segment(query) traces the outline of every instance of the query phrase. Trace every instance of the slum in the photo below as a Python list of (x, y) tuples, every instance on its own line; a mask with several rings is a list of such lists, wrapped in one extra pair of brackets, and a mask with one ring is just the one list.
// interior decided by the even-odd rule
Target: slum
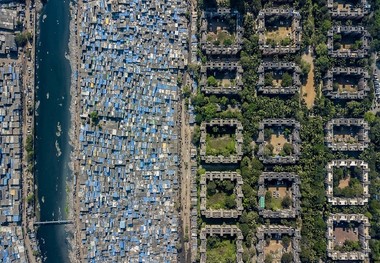
[(79, 185), (80, 213), (82, 249), (81, 253), (87, 262), (121, 262), (127, 258), (129, 262), (177, 262), (177, 254), (179, 218), (176, 211), (179, 184), (177, 170), (179, 159), (177, 146), (178, 140), (178, 77), (187, 63), (188, 52), (187, 43), (186, 2), (179, 0), (159, 1), (128, 0), (109, 1), (98, 0), (84, 3), (80, 28), (81, 42), (81, 65), (78, 75), (81, 91), (81, 118), (79, 142), (80, 148), (78, 159), (80, 163)]
[(21, 204), (22, 200), (21, 191), (21, 175), (22, 171), (21, 152), (21, 145), (22, 141), (21, 132), (21, 120), (22, 112), (21, 108), (20, 75), (20, 68), (14, 62), (8, 63), (0, 62), (0, 91), (1, 95), (0, 100), (0, 197), (0, 262), (26, 262), (21, 224)]

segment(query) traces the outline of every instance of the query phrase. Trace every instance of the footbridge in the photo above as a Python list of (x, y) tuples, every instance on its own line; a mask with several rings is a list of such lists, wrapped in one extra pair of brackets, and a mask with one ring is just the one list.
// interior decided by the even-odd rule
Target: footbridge
[(72, 224), (75, 222), (72, 220), (53, 220), (51, 221), (42, 221), (34, 222), (35, 227), (36, 226), (45, 225), (55, 225), (68, 224)]

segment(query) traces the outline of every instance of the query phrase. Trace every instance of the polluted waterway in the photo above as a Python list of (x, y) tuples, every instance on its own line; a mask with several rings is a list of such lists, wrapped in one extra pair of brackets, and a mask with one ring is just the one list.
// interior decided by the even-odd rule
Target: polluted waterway
[[(71, 175), (69, 165), (71, 148), (69, 144), (70, 114), (70, 79), (71, 73), (69, 61), (64, 57), (68, 50), (70, 16), (68, 0), (49, 0), (42, 10), (39, 22), (39, 33), (37, 41), (37, 56), (36, 85), (37, 89), (36, 98), (37, 105), (35, 133), (36, 139), (36, 177), (38, 189), (38, 196), (40, 221), (46, 221), (67, 219), (68, 208), (67, 203), (66, 183)], [(69, 261), (69, 245), (68, 238), (64, 225), (39, 226), (37, 234), (42, 256), (44, 262), (64, 263)]]

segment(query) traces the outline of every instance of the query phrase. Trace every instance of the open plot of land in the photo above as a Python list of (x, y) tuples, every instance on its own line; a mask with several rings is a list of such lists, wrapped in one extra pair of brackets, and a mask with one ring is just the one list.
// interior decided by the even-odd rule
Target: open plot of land
[(360, 127), (354, 126), (334, 126), (333, 135), (334, 133), (334, 141), (337, 142), (353, 143), (357, 143), (358, 141), (358, 134), (360, 130)]
[(292, 40), (292, 18), (289, 18), (281, 16), (270, 16), (265, 19), (265, 27), (266, 29), (265, 36), (267, 43), (270, 41), (277, 43), (279, 43), (283, 40), (288, 38)]
[(264, 248), (264, 252), (265, 258), (271, 258), (271, 262), (274, 263), (280, 263), (281, 261), (281, 259), (284, 253), (288, 253), (291, 252), (291, 245), (289, 244), (287, 248), (284, 246), (282, 241), (280, 240), (272, 240), (274, 239), (270, 240), (269, 245), (268, 242)]
[(208, 196), (206, 204), (207, 205), (207, 209), (216, 209), (214, 210), (222, 209), (226, 209), (226, 200), (228, 196), (226, 193), (222, 192), (219, 192), (212, 195)]
[(291, 187), (292, 183), (288, 181), (284, 182), (283, 181), (278, 184), (272, 181), (266, 183), (265, 207), (265, 208), (271, 210), (275, 211), (283, 209), (287, 209), (292, 205), (292, 201), (291, 196), (292, 196)]
[(358, 241), (359, 239), (358, 229), (357, 228), (341, 227), (335, 227), (334, 232), (334, 245), (337, 246), (343, 246), (346, 240), (353, 241)]
[(208, 70), (207, 73), (207, 85), (216, 87), (219, 86), (228, 87), (232, 85), (235, 85), (236, 81), (236, 77), (237, 73), (236, 70)]
[(230, 45), (234, 43), (235, 39), (235, 34), (234, 30), (236, 25), (236, 19), (229, 17), (224, 19), (218, 18), (209, 19), (208, 22), (208, 26), (207, 41), (213, 42), (214, 44), (218, 45), (222, 44), (223, 45)]
[(207, 183), (207, 193), (206, 208), (215, 210), (224, 209), (232, 209), (236, 208), (236, 194), (235, 196), (234, 191), (236, 184), (228, 180), (212, 180)]
[(357, 50), (361, 48), (362, 48), (362, 46), (361, 35), (356, 33), (353, 33), (349, 34), (335, 34), (334, 37), (334, 50), (346, 51), (347, 50)]
[(314, 64), (312, 56), (310, 52), (307, 54), (303, 54), (301, 59), (310, 64), (310, 70), (308, 74), (306, 82), (302, 87), (302, 93), (305, 100), (306, 104), (309, 109), (313, 107), (316, 96), (316, 93), (314, 85)]
[(358, 90), (358, 85), (360, 80), (360, 76), (350, 75), (336, 75), (338, 76), (334, 76), (334, 81), (333, 85), (334, 89), (338, 88), (338, 92), (357, 92)]
[(360, 167), (345, 167), (337, 168), (335, 167), (333, 171), (333, 178), (334, 196), (341, 197), (349, 198), (360, 197), (363, 193), (363, 187), (362, 183), (363, 171)]
[(225, 157), (236, 153), (236, 140), (235, 129), (231, 127), (227, 126), (221, 127), (217, 126), (207, 127), (206, 146), (206, 155), (212, 155), (216, 156), (221, 155), (225, 156)]
[(354, 7), (360, 2), (356, 0), (336, 0), (334, 4), (334, 6), (336, 6), (338, 10), (342, 11), (346, 11), (349, 10)]
[(223, 135), (217, 136), (207, 135), (206, 140), (206, 154), (209, 155), (221, 155), (226, 156), (237, 153), (236, 152), (236, 140), (235, 135)]
[(273, 129), (266, 129), (266, 138), (269, 134), (269, 138), (267, 138), (266, 139), (266, 144), (267, 154), (270, 155), (279, 155), (284, 156), (291, 155), (293, 151), (293, 147), (291, 144), (290, 136), (291, 132), (287, 129), (280, 128), (277, 128)]
[(278, 27), (277, 30), (275, 30), (267, 31), (265, 35), (267, 40), (269, 40), (270, 39), (276, 41), (274, 42), (279, 42), (284, 39), (288, 37), (291, 37), (292, 30), (291, 27)]
[(236, 246), (235, 241), (230, 239), (218, 237), (209, 237), (207, 238), (206, 261), (208, 263), (223, 263), (236, 262)]
[(349, 183), (351, 178), (352, 177), (348, 176), (343, 179), (339, 180), (338, 188), (343, 189), (349, 186)]
[(268, 186), (267, 190), (271, 192), (273, 197), (279, 198), (283, 198), (288, 195), (291, 196), (291, 192), (287, 186)]
[(273, 153), (277, 155), (278, 154), (283, 150), (284, 144), (288, 142), (288, 141), (283, 134), (275, 135), (277, 134), (272, 134), (270, 140), (270, 144), (273, 145), (274, 148)]

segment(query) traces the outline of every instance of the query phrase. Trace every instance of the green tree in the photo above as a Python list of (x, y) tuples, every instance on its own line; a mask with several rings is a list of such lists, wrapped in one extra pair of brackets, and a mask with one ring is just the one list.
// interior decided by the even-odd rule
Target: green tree
[(224, 179), (223, 184), (224, 191), (228, 193), (233, 192), (233, 191), (235, 187), (234, 183), (233, 183), (229, 180), (225, 180)]
[(265, 257), (264, 263), (272, 263), (273, 261), (273, 256), (271, 254), (267, 254)]
[(236, 207), (236, 197), (233, 193), (232, 195), (226, 197), (225, 202), (226, 208), (228, 209), (232, 209)]
[(265, 198), (265, 205), (266, 209), (269, 209), (271, 205), (272, 199), (272, 193), (270, 191), (266, 191)]
[(210, 86), (216, 87), (218, 84), (218, 83), (214, 76), (209, 76), (211, 77), (208, 77), (207, 81), (207, 85)]
[(287, 209), (291, 206), (292, 202), (291, 197), (287, 194), (282, 200), (281, 204), (282, 206), (283, 207)]
[(293, 257), (291, 253), (284, 253), (281, 258), (281, 263), (289, 263), (293, 262)]
[(300, 66), (301, 68), (302, 74), (305, 78), (307, 76), (311, 69), (311, 67), (310, 63), (309, 63), (302, 59), (301, 62)]
[(281, 45), (284, 46), (289, 46), (292, 42), (291, 38), (289, 37), (287, 37), (281, 40)]
[(292, 76), (289, 73), (285, 72), (282, 76), (282, 81), (281, 86), (286, 87), (292, 86), (293, 82)]
[(90, 116), (91, 122), (96, 125), (98, 123), (99, 119), (99, 117), (97, 111), (92, 111), (94, 112), (91, 112), (89, 116)]
[(266, 73), (264, 77), (264, 85), (267, 86), (273, 86), (273, 74), (271, 73)]
[(214, 181), (210, 181), (209, 183), (208, 181), (207, 187), (207, 191), (208, 195), (214, 195), (216, 193), (216, 189), (217, 187), (215, 182)]
[(27, 43), (28, 39), (26, 33), (17, 33), (15, 37), (15, 41), (17, 46), (20, 47), (24, 47)]
[(232, 39), (230, 38), (228, 38), (223, 41), (223, 45), (227, 46), (231, 46), (233, 43)]
[(283, 146), (283, 150), (286, 155), (292, 155), (293, 153), (293, 145), (289, 143), (285, 143)]
[(282, 243), (285, 248), (288, 248), (290, 246), (291, 242), (291, 238), (287, 235), (283, 235), (281, 239)]

